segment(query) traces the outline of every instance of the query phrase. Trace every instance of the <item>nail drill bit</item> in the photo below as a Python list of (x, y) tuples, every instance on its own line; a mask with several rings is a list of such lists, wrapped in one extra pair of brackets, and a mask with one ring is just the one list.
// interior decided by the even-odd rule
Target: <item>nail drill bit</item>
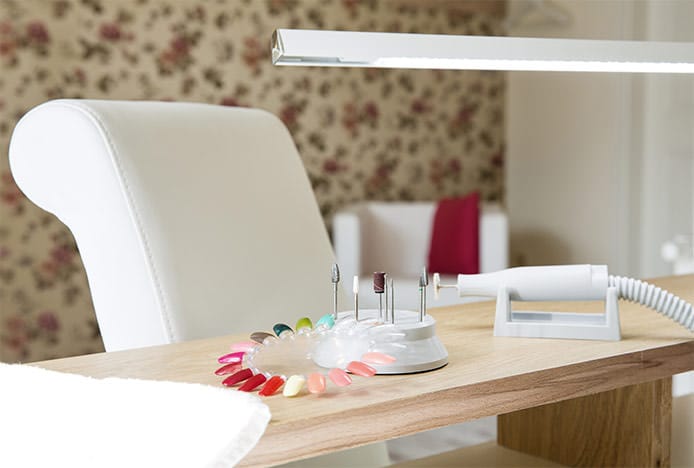
[(389, 284), (388, 286), (390, 293), (391, 318), (391, 323), (394, 324), (395, 322), (395, 313), (394, 292), (394, 280), (391, 278), (389, 278)]
[(389, 276), (386, 274), (384, 274), (384, 292), (385, 298), (384, 319), (384, 323), (388, 321), (389, 305)]
[[(437, 301), (440, 297), (440, 290), (445, 288), (458, 289), (458, 284), (441, 284), (441, 279), (439, 273), (433, 273), (433, 281), (434, 297)], [(428, 285), (428, 279), (427, 282)]]
[(359, 321), (359, 306), (358, 302), (359, 284), (359, 277), (355, 275), (353, 281), (354, 306), (354, 312), (355, 320)]
[(385, 284), (385, 272), (373, 272), (373, 287), (374, 293), (378, 294), (379, 302), (379, 316), (378, 314), (379, 321), (383, 321), (383, 296)]
[(419, 320), (421, 323), (424, 319), (424, 312), (425, 302), (424, 295), (425, 287), (424, 280), (423, 276), (420, 276), (419, 281), (419, 291), (420, 295), (419, 312)]
[(423, 313), (420, 321), (423, 320), (426, 315), (427, 311), (427, 288), (429, 284), (429, 278), (427, 270), (425, 266), (422, 270), (421, 282), (423, 285)]
[(336, 321), (338, 317), (338, 284), (340, 280), (340, 273), (339, 269), (338, 264), (334, 263), (332, 267), (331, 274), (331, 280), (333, 284), (333, 316)]

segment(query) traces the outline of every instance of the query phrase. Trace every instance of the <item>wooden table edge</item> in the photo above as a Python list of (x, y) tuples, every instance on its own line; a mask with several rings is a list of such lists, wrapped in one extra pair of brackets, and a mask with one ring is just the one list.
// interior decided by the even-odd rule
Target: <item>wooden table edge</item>
[[(685, 341), (663, 347), (631, 352), (599, 359), (574, 363), (560, 368), (550, 368), (442, 390), (407, 398), (396, 398), (387, 402), (289, 423), (271, 423), (258, 445), (244, 458), (239, 466), (264, 466), (288, 462), (437, 428), (489, 416), (501, 414), (611, 390), (625, 386), (651, 381), (694, 369), (694, 341)], [(297, 432), (302, 434), (300, 440), (290, 435)], [(342, 428), (360, 428), (349, 432)]]

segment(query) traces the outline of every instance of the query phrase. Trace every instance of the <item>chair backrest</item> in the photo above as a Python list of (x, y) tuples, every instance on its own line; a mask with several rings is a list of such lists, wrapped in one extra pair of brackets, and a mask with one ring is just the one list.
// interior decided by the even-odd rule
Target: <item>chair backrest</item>
[(290, 321), (304, 315), (316, 317), (331, 310), (330, 266), (335, 259), (308, 179), (288, 131), (275, 116), (260, 110), (185, 103), (60, 100), (44, 103), (26, 114), (14, 130), (10, 150), (11, 169), (19, 186), (36, 204), (57, 216), (73, 231), (86, 271), (106, 350), (116, 350), (270, 328), (277, 321)]

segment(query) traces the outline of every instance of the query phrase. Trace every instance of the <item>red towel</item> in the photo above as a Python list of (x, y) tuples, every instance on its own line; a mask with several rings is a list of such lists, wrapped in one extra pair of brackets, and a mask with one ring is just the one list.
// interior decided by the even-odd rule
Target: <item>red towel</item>
[(428, 262), (428, 271), (446, 274), (474, 274), (479, 273), (479, 195), (476, 191), (464, 197), (444, 199), (439, 202), (434, 216)]

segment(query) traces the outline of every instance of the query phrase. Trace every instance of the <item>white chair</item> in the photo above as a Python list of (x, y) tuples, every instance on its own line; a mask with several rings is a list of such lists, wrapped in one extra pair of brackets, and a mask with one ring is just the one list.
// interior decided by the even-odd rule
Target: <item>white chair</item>
[[(261, 110), (183, 103), (58, 100), (42, 104), (25, 115), (15, 128), (10, 147), (11, 168), (18, 185), (36, 204), (57, 216), (73, 231), (86, 271), (106, 351), (169, 343), (227, 334), (269, 329), (278, 321), (289, 322), (304, 315), (316, 318), (332, 310), (330, 270), (335, 258), (309, 182), (289, 133), (279, 119)], [(384, 444), (378, 444), (349, 460), (323, 462), (380, 465), (388, 463)]]
[[(432, 202), (367, 202), (343, 209), (333, 217), (333, 241), (337, 258), (345, 278), (360, 274), (360, 302), (363, 307), (378, 307), (378, 299), (375, 294), (368, 294), (372, 289), (372, 272), (385, 271), (394, 278), (397, 308), (417, 309), (419, 304), (418, 287), (418, 278), (427, 262), (432, 226), (436, 205)], [(506, 215), (499, 205), (483, 203), (481, 207), (479, 232), (480, 246), (480, 272), (489, 272), (508, 268), (508, 223)], [(451, 291), (443, 290), (440, 301), (429, 300), (430, 307), (448, 305), (474, 300), (475, 298), (459, 298)], [(442, 283), (455, 283), (455, 276), (442, 275)]]

